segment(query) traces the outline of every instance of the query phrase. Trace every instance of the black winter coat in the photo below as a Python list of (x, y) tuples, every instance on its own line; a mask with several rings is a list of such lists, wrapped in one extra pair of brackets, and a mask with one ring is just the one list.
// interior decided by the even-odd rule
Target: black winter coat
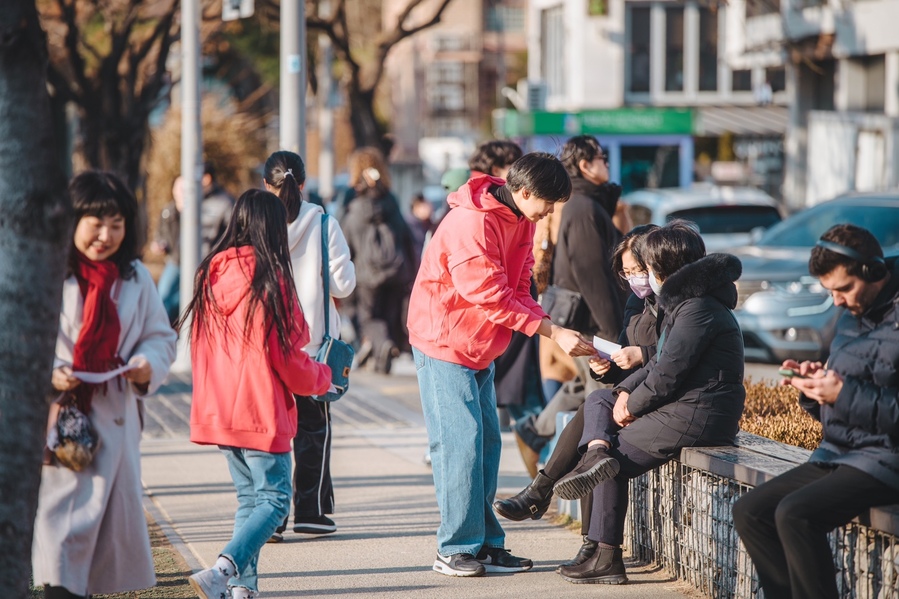
[(573, 191), (562, 212), (557, 242), (553, 256), (551, 282), (555, 285), (581, 294), (588, 313), (583, 322), (571, 327), (583, 333), (596, 334), (608, 340), (617, 339), (621, 330), (623, 315), (621, 295), (615, 274), (611, 270), (611, 256), (621, 237), (611, 220), (611, 216), (604, 204), (609, 204), (605, 187), (595, 185), (581, 178), (573, 178), (572, 183)]
[(847, 311), (838, 322), (835, 337), (831, 345), (828, 367), (843, 377), (843, 386), (834, 404), (823, 406), (803, 396), (799, 397), (801, 405), (823, 424), (823, 441), (809, 459), (813, 462), (830, 462), (850, 465), (899, 490), (899, 262), (890, 260), (891, 277), (867, 311), (857, 318)]
[(657, 352), (650, 362), (622, 382), (615, 390), (629, 391), (628, 411), (638, 419), (620, 431), (620, 438), (657, 457), (673, 458), (683, 446), (732, 445), (745, 402), (744, 373), (744, 351), (742, 333), (732, 311), (736, 304), (737, 294), (734, 283), (743, 271), (740, 261), (730, 254), (711, 254), (677, 271), (664, 282), (658, 301), (664, 315)]

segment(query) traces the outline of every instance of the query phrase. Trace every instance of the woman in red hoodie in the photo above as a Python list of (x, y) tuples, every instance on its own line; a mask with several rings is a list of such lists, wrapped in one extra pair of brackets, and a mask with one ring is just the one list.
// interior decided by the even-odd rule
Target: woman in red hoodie
[(195, 294), (181, 322), (192, 313), (191, 341), (193, 380), (193, 399), (191, 411), (191, 442), (218, 445), (227, 460), (238, 497), (234, 534), (213, 567), (190, 576), (190, 584), (202, 599), (248, 599), (257, 593), (257, 562), (260, 549), (289, 512), (291, 492), (291, 442), (297, 430), (297, 415), (293, 394), (305, 396), (323, 394), (330, 388), (331, 372), (327, 366), (314, 362), (302, 348), (309, 342), (309, 333), (296, 295), (289, 254), (285, 207), (276, 195), (260, 190), (249, 190), (240, 197), (222, 239), (202, 263), (195, 278)]

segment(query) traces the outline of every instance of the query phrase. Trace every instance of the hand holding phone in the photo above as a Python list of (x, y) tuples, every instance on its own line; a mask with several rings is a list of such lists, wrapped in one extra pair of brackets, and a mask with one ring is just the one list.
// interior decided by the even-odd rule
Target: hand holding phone
[(807, 378), (806, 376), (799, 373), (799, 371), (791, 368), (781, 368), (777, 371), (780, 375), (786, 378)]

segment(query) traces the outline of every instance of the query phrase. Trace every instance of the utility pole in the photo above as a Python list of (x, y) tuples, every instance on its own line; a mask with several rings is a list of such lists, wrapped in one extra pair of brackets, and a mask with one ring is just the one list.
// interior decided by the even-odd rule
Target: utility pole
[[(183, 190), (183, 205), (180, 217), (180, 278), (179, 295), (181, 312), (185, 309), (193, 295), (194, 274), (200, 264), (200, 203), (202, 199), (201, 179), (203, 175), (200, 109), (200, 80), (199, 7), (198, 0), (182, 0), (181, 5), (182, 20), (181, 35), (182, 62), (181, 67), (181, 99), (182, 107), (181, 171)], [(190, 323), (185, 323), (179, 342), (177, 359), (172, 369), (178, 372), (190, 372), (190, 362), (188, 342)]]
[[(319, 193), (322, 198), (323, 204), (327, 205), (332, 200), (334, 193), (334, 173), (335, 169), (334, 148), (333, 84), (332, 67), (332, 49), (331, 42), (327, 35), (322, 32), (319, 36), (319, 43), (320, 57), (318, 83), (318, 99), (320, 148), (319, 163)], [(319, 16), (325, 20), (330, 16), (330, 1), (322, 0), (319, 6)]]
[(305, 109), (305, 92), (307, 83), (306, 68), (306, 41), (305, 0), (283, 0), (281, 4), (280, 37), (280, 144), (282, 149), (295, 152), (305, 159), (306, 152)]

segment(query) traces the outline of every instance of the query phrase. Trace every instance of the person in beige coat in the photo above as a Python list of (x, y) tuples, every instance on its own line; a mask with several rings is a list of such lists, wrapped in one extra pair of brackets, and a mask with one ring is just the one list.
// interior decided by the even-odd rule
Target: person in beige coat
[[(176, 352), (176, 337), (150, 273), (137, 258), (136, 218), (138, 205), (130, 191), (113, 175), (90, 171), (76, 177), (69, 186), (77, 221), (69, 265), (70, 276), (65, 280), (52, 381), (54, 388), (68, 397), (88, 397), (85, 410), (99, 436), (99, 446), (91, 463), (78, 473), (53, 460), (43, 466), (35, 526), (32, 561), (34, 585), (44, 585), (44, 599), (67, 599), (135, 590), (154, 586), (156, 582), (146, 521), (143, 514), (139, 443), (142, 429), (139, 405), (143, 396), (154, 391), (166, 377)], [(91, 385), (78, 379), (81, 369), (97, 372), (111, 371), (115, 364), (128, 364), (133, 368), (103, 384)], [(113, 359), (84, 369), (85, 359), (89, 365), (107, 342)], [(98, 286), (91, 272), (104, 269), (104, 285)], [(95, 340), (86, 346), (85, 338)]]

